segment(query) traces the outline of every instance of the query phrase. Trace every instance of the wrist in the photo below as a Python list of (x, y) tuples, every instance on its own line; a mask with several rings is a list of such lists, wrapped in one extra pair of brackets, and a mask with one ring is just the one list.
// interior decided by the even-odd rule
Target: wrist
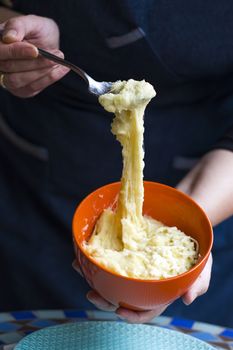
[(186, 176), (178, 185), (178, 189), (186, 193), (194, 199), (206, 212), (213, 226), (233, 215), (233, 170), (233, 151), (219, 149), (210, 152), (204, 156), (196, 166)]

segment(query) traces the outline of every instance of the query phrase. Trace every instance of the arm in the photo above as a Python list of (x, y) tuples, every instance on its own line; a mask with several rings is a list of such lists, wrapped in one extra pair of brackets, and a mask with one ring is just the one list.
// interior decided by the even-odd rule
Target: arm
[[(233, 215), (233, 153), (231, 150), (223, 149), (216, 149), (206, 154), (196, 166), (187, 175), (178, 185), (178, 189), (190, 195), (195, 201), (201, 205), (207, 214), (213, 226), (218, 224)], [(212, 263), (212, 255), (209, 259), (205, 268), (200, 276), (189, 291), (183, 296), (184, 303), (188, 305), (194, 301), (196, 297), (203, 294), (207, 291), (210, 279)], [(232, 149), (232, 142), (228, 144), (228, 148)]]
[(180, 182), (177, 188), (191, 196), (196, 201), (201, 205), (209, 217), (212, 224), (214, 226), (233, 215), (233, 151), (221, 149), (216, 149), (206, 154), (184, 179)]

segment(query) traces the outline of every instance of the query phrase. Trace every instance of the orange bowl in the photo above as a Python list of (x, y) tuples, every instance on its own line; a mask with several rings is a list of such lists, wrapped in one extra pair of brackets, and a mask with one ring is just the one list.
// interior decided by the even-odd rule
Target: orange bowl
[(127, 277), (119, 275), (103, 267), (99, 264), (90, 256), (85, 251), (82, 246), (83, 241), (88, 240), (92, 233), (96, 222), (103, 210), (113, 205), (115, 202), (120, 189), (120, 183), (113, 183), (102, 187), (93, 192), (84, 199), (76, 210), (73, 220), (73, 236), (76, 258), (76, 260), (84, 276), (92, 289), (96, 291), (104, 298), (111, 303), (115, 305), (129, 308), (133, 310), (150, 310), (160, 305), (164, 305), (170, 303), (185, 293), (198, 277), (203, 269), (208, 259), (212, 247), (213, 239), (213, 233), (211, 224), (203, 209), (188, 196), (171, 187), (157, 183), (144, 181), (144, 188), (145, 193), (143, 213), (170, 226), (175, 226), (198, 241), (200, 257), (197, 264), (188, 271), (177, 276), (160, 280), (145, 280)]

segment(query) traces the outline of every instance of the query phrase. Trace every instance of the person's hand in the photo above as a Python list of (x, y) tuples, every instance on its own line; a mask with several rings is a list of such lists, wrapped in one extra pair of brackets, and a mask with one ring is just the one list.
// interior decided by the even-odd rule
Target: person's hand
[(97, 293), (92, 290), (87, 293), (87, 299), (99, 309), (105, 311), (110, 311), (110, 312), (114, 311), (119, 318), (124, 320), (128, 322), (129, 323), (147, 323), (164, 312), (168, 306), (168, 305), (159, 306), (156, 308), (152, 310), (146, 311), (134, 311), (121, 307), (116, 307), (104, 299)]
[[(146, 323), (151, 321), (154, 317), (158, 316), (164, 312), (169, 305), (160, 306), (155, 309), (148, 311), (137, 311), (137, 312), (130, 310), (122, 308), (118, 308), (108, 302), (102, 298), (99, 294), (94, 291), (89, 291), (86, 298), (98, 308), (104, 311), (115, 311), (119, 317), (124, 319), (129, 322), (134, 323)], [(210, 255), (205, 267), (202, 272), (194, 283), (187, 292), (183, 295), (182, 299), (185, 305), (189, 305), (198, 297), (206, 293), (208, 289), (210, 281), (212, 264), (212, 255)]]
[[(118, 317), (130, 323), (148, 323), (154, 318), (162, 314), (170, 304), (166, 305), (160, 306), (152, 310), (146, 311), (134, 311), (120, 307), (116, 307), (103, 298), (94, 290), (90, 290), (87, 294), (87, 299), (99, 309), (103, 311), (115, 312)], [(198, 278), (187, 292), (183, 295), (182, 299), (185, 305), (189, 305), (199, 296), (203, 295), (208, 289), (209, 284), (210, 280), (212, 263), (212, 255), (210, 255), (206, 265), (202, 272)], [(76, 261), (74, 261), (72, 266), (78, 273), (82, 275), (79, 267)]]
[[(98, 293), (92, 290), (90, 290), (87, 294), (87, 299), (99, 309), (103, 311), (113, 312), (114, 311), (118, 317), (130, 323), (146, 323), (153, 319), (155, 317), (159, 315), (164, 312), (168, 305), (166, 305), (160, 306), (155, 309), (148, 311), (134, 311), (120, 307), (117, 307), (113, 305), (106, 300), (101, 297)], [(82, 276), (84, 276), (83, 275), (76, 260), (75, 260), (72, 265), (75, 270)]]
[(205, 266), (203, 270), (194, 283), (189, 289), (183, 296), (182, 299), (185, 305), (189, 305), (198, 297), (206, 293), (209, 287), (211, 277), (212, 263), (213, 259), (212, 258), (212, 254), (210, 254), (210, 255)]
[(56, 64), (42, 57), (38, 56), (38, 51), (36, 47), (41, 47), (55, 54), (60, 57), (64, 57), (63, 53), (59, 50), (59, 30), (57, 25), (52, 19), (31, 15), (14, 17), (5, 22), (0, 24), (0, 29), (2, 33), (2, 37), (0, 41), (0, 72), (4, 74), (4, 85), (9, 92), (19, 97), (33, 97), (47, 87), (63, 77), (70, 69)]
[[(233, 214), (233, 152), (231, 151), (220, 149), (216, 149), (206, 154), (197, 164), (185, 177), (177, 186), (177, 189), (189, 195), (204, 209), (212, 224), (214, 226), (221, 222)], [(205, 293), (208, 289), (211, 275), (212, 261), (212, 256), (211, 254), (202, 273), (190, 289), (183, 297), (183, 301), (188, 305), (198, 296)]]

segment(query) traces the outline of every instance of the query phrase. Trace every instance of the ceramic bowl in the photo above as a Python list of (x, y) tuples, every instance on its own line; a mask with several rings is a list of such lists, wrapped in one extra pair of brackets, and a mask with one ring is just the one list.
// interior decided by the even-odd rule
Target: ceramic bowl
[(184, 294), (190, 287), (198, 277), (205, 266), (211, 250), (213, 241), (213, 235), (211, 223), (202, 208), (197, 204), (188, 196), (181, 192), (171, 187), (158, 183), (144, 181), (144, 192), (145, 190), (143, 213), (170, 226), (175, 226), (198, 241), (200, 257), (197, 264), (188, 271), (177, 276), (160, 280), (145, 280), (121, 276), (103, 267), (84, 251), (82, 244), (84, 240), (88, 240), (92, 233), (96, 222), (103, 210), (113, 205), (115, 202), (120, 189), (120, 183), (114, 183), (101, 187), (87, 196), (81, 203), (76, 210), (73, 220), (73, 236), (76, 258), (76, 260), (84, 276), (92, 289), (98, 292), (101, 296), (114, 305), (119, 306), (126, 307), (133, 310), (150, 310), (160, 305), (165, 305), (170, 303)]

